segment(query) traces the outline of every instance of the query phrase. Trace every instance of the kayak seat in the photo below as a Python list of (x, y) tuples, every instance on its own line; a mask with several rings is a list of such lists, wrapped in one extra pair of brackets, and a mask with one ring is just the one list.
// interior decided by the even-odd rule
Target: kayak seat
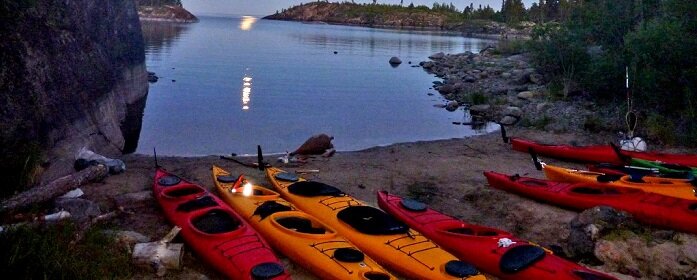
[(238, 220), (234, 218), (228, 213), (224, 211), (218, 209), (214, 209), (209, 211), (203, 215), (195, 218), (191, 221), (192, 225), (198, 230), (205, 233), (210, 234), (216, 234), (230, 232), (235, 230), (239, 228), (241, 224)]
[(546, 254), (544, 250), (538, 246), (528, 245), (522, 245), (511, 248), (503, 254), (500, 260), (499, 266), (501, 271), (505, 273), (514, 273), (522, 270), (532, 265), (543, 258)]
[(342, 221), (361, 233), (372, 235), (379, 235), (402, 234), (407, 233), (409, 230), (408, 226), (382, 211), (376, 208), (367, 206), (351, 206), (338, 212), (337, 217)]
[(595, 179), (599, 182), (604, 183), (611, 182), (619, 180), (622, 176), (622, 175), (603, 174), (603, 175), (596, 176), (598, 177)]
[(342, 196), (345, 194), (337, 188), (323, 183), (311, 181), (302, 181), (291, 184), (288, 188), (290, 193), (306, 197), (327, 196)]
[(355, 263), (360, 262), (364, 260), (364, 254), (360, 251), (353, 248), (339, 248), (334, 251), (333, 256), (336, 259), (343, 262)]
[(286, 211), (290, 211), (293, 209), (292, 208), (286, 205), (281, 204), (275, 201), (266, 201), (256, 208), (253, 214), (254, 215), (258, 215), (260, 216), (262, 220), (268, 216), (274, 213)]
[(323, 234), (327, 231), (323, 228), (316, 228), (312, 226), (312, 222), (308, 219), (300, 217), (282, 217), (275, 220), (284, 227), (290, 229), (294, 230), (301, 233), (316, 234)]
[(190, 185), (188, 186), (180, 187), (169, 189), (164, 190), (164, 195), (171, 197), (175, 197), (178, 198), (196, 194), (202, 194), (206, 191), (199, 187), (194, 185)]
[(177, 206), (176, 210), (182, 212), (189, 212), (214, 206), (219, 206), (211, 196), (204, 196), (202, 197), (196, 198), (183, 203)]

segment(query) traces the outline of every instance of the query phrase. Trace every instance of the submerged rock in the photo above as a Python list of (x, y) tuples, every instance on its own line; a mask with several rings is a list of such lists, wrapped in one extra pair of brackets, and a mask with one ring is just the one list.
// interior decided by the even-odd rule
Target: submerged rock
[(389, 61), (390, 64), (397, 64), (397, 65), (402, 63), (401, 59), (397, 57), (391, 57)]
[(458, 106), (459, 108), (459, 103), (456, 101), (451, 101), (447, 103), (445, 109), (448, 111), (452, 111), (450, 112), (457, 110)]

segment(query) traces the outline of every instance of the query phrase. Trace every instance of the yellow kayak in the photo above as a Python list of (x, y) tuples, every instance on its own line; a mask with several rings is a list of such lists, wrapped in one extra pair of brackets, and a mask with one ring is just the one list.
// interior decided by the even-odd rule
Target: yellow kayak
[(487, 279), (471, 265), (459, 260), (416, 231), (410, 229), (404, 224), (378, 209), (368, 206), (335, 188), (321, 183), (307, 181), (295, 175), (276, 168), (266, 168), (266, 175), (280, 194), (298, 208), (322, 221), (336, 230), (368, 255), (387, 268), (410, 279), (423, 279), (427, 280), (446, 279)]
[(282, 199), (278, 193), (263, 187), (251, 184), (242, 177), (236, 178), (217, 166), (213, 166), (212, 171), (214, 181), (221, 198), (252, 225), (272, 247), (300, 265), (304, 267), (322, 279), (346, 279), (385, 280), (396, 279), (375, 262), (364, 254), (334, 230), (307, 214), (297, 210), (293, 205)]
[(693, 200), (697, 200), (697, 196), (695, 196), (695, 188), (688, 180), (657, 177), (642, 177), (640, 181), (633, 181), (628, 175), (622, 176), (618, 176), (606, 175), (603, 173), (571, 169), (543, 164), (543, 169), (546, 177), (551, 181), (602, 184), (640, 189), (646, 192), (650, 192), (673, 197)]

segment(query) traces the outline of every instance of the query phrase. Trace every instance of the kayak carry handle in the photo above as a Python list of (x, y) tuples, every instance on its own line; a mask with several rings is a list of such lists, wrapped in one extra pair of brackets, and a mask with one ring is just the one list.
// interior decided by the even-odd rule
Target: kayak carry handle
[(542, 168), (542, 164), (531, 146), (530, 148), (529, 146), (528, 151), (532, 159), (536, 169), (539, 171), (541, 171), (543, 167)]
[(509, 143), (510, 138), (507, 136), (507, 132), (506, 131), (505, 126), (499, 123), (498, 123), (500, 127), (501, 135), (502, 139), (504, 143)]

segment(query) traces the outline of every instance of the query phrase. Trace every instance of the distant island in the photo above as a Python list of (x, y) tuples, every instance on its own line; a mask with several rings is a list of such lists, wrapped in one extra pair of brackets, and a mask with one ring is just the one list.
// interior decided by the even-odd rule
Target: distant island
[(453, 5), (436, 4), (431, 8), (424, 6), (416, 6), (412, 4), (408, 6), (377, 4), (359, 4), (346, 2), (342, 3), (312, 2), (288, 8), (265, 17), (263, 19), (312, 22), (322, 22), (332, 24), (351, 25), (384, 28), (414, 29), (452, 31), (474, 36), (479, 35), (524, 36), (529, 34), (531, 23), (524, 23), (516, 24), (514, 28), (504, 23), (490, 20), (490, 14), (494, 14), (493, 9), (487, 6), (476, 10), (471, 6), (466, 7), (467, 13), (458, 11)]
[(136, 0), (138, 7), (138, 14), (141, 21), (160, 21), (167, 22), (190, 23), (199, 22), (198, 18), (185, 9), (184, 9), (180, 0)]

